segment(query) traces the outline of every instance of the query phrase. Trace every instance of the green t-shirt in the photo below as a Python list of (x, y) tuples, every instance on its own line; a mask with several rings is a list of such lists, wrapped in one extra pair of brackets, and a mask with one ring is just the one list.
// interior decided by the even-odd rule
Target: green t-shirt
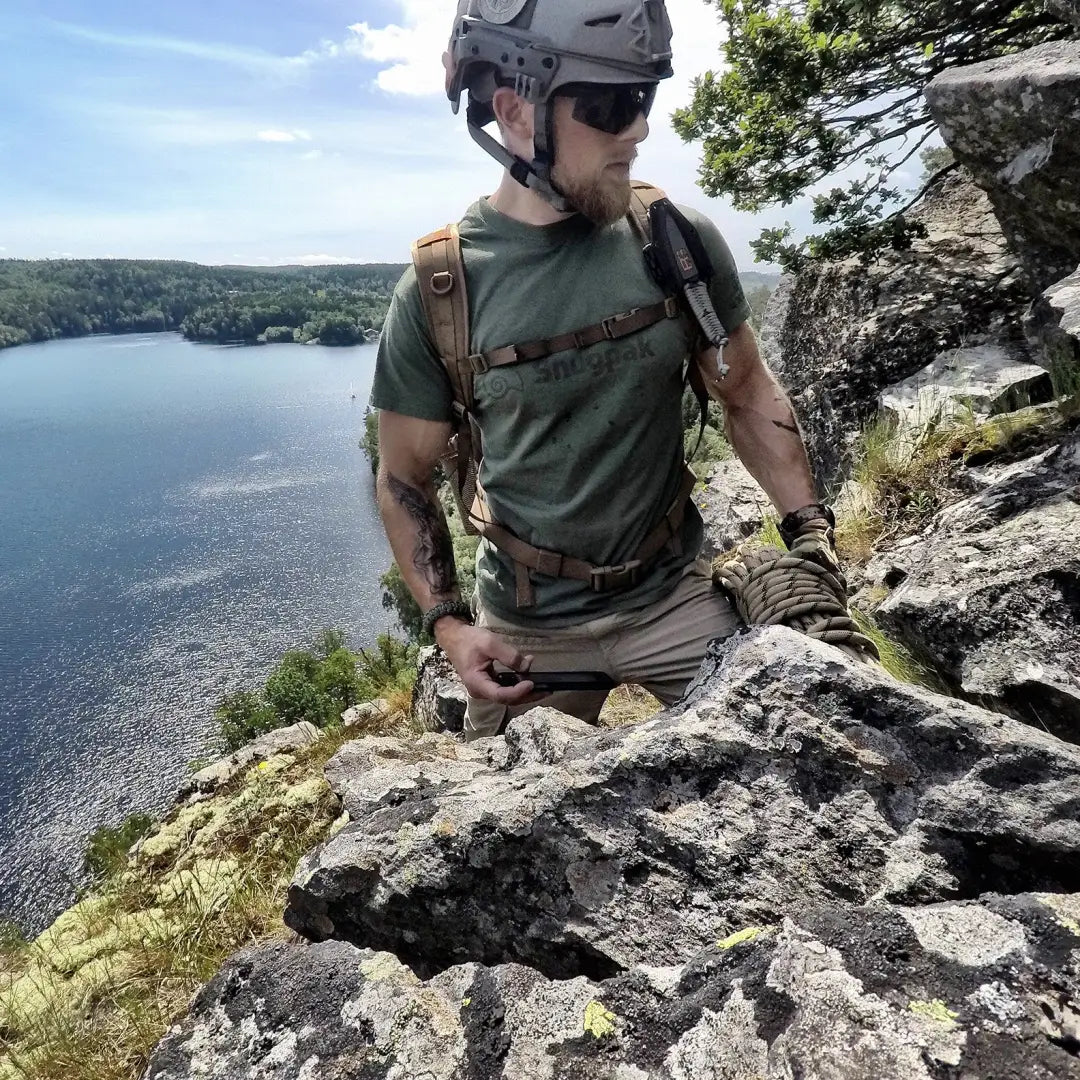
[[(690, 339), (683, 319), (666, 319), (632, 336), (490, 370), (475, 376), (476, 417), (483, 435), (482, 483), (493, 518), (528, 543), (604, 566), (628, 561), (675, 498), (682, 475), (682, 392)], [(482, 198), (469, 209), (459, 226), (466, 270), (472, 351), (479, 352), (584, 328), (612, 315), (656, 303), (665, 296), (645, 266), (640, 240), (625, 220), (600, 228), (579, 215), (548, 226), (532, 226), (504, 216)], [(600, 594), (584, 582), (532, 572), (536, 607), (517, 609), (513, 560), (483, 541), (476, 556), (480, 604), (498, 617), (523, 625), (567, 626), (616, 611), (642, 607), (661, 597), (701, 548), (702, 522), (692, 500), (685, 516), (680, 554), (666, 550), (632, 589)], [(432, 421), (452, 420), (452, 384), (430, 338), (414, 271), (409, 267), (397, 287), (381, 335), (371, 402), (374, 407)], [(710, 291), (719, 317), (730, 332), (750, 316), (730, 251), (712, 221), (687, 207), (680, 207), (698, 230), (715, 269)]]

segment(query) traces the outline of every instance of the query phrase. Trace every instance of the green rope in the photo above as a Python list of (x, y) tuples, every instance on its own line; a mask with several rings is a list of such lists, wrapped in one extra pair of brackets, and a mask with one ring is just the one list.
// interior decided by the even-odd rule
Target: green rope
[(714, 582), (729, 594), (743, 620), (750, 625), (786, 625), (816, 639), (833, 645), (859, 660), (869, 663), (880, 660), (875, 643), (860, 631), (850, 614), (846, 598), (846, 586), (841, 577), (817, 563), (770, 546), (756, 545), (739, 551), (733, 559), (713, 568)]

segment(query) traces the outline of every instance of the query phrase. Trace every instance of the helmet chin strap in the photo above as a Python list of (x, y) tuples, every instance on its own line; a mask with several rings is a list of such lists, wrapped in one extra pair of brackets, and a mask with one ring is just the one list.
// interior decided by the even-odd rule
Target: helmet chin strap
[(546, 103), (536, 103), (535, 108), (534, 161), (529, 163), (519, 156), (513, 154), (483, 129), (471, 100), (467, 109), (467, 126), (471, 136), (477, 144), (506, 168), (515, 181), (537, 194), (560, 213), (577, 213), (577, 209), (553, 183), (550, 176), (553, 163), (553, 112)]

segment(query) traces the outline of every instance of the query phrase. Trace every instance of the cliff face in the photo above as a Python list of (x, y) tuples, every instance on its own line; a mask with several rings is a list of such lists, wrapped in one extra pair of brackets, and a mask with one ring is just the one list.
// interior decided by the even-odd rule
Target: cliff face
[[(904, 418), (930, 389), (935, 418), (948, 416), (957, 399), (980, 420), (994, 414), (1007, 439), (951, 470), (957, 497), (911, 536), (881, 548), (863, 576), (863, 600), (944, 679), (956, 697), (916, 688), (783, 627), (754, 628), (712, 648), (684, 701), (646, 721), (603, 732), (541, 707), (510, 723), (505, 736), (465, 746), (448, 733), (359, 739), (341, 747), (318, 778), (297, 779), (294, 803), (272, 780), (293, 767), (272, 747), (268, 828), (279, 829), (289, 813), (329, 838), (301, 859), (283, 913), (298, 939), (255, 945), (232, 956), (155, 1049), (145, 1080), (373, 1080), (377, 1078), (560, 1080), (871, 1080), (1080, 1079), (1080, 446), (1073, 395), (1080, 386), (1079, 212), (1070, 196), (1056, 197), (1074, 150), (1030, 157), (1024, 177), (992, 166), (1015, 149), (998, 147), (972, 108), (1005, 78), (1008, 111), (1034, 86), (1047, 106), (1030, 130), (1058, 145), (1073, 132), (1066, 82), (1076, 74), (1068, 50), (1056, 53), (1049, 83), (1045, 53), (951, 78), (934, 104), (970, 171), (941, 183), (921, 209), (927, 239), (866, 269), (855, 263), (818, 267), (781, 287), (767, 317), (765, 352), (793, 394), (821, 480), (841, 476), (859, 427), (886, 398), (897, 417), (896, 446), (922, 437)], [(232, 766), (195, 779), (188, 803), (138, 854), (184, 870), (183, 843), (220, 828), (206, 805)], [(712, 543), (721, 548), (751, 529), (757, 501), (733, 466), (713, 499)], [(446, 729), (460, 724), (461, 701), (447, 669), (429, 656), (415, 702)], [(251, 820), (251, 802), (239, 797), (231, 812)], [(1050, 235), (1034, 226), (1057, 213)]]
[(301, 864), (289, 894), (286, 922), (319, 945), (256, 947), (234, 957), (157, 1049), (147, 1080), (204, 1076), (513, 1078), (904, 1077), (1080, 1078), (1074, 1046), (1080, 939), (1080, 749), (1016, 721), (897, 683), (876, 670), (785, 628), (758, 628), (714, 649), (684, 704), (643, 723), (604, 733), (542, 707), (511, 723), (505, 737), (465, 746), (444, 735), (359, 741), (344, 747), (326, 771), (352, 822)]

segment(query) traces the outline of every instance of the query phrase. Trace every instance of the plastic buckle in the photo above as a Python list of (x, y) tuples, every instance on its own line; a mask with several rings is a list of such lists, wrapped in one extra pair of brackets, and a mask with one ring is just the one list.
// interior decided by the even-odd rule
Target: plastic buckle
[(617, 336), (615, 331), (620, 324), (631, 318), (640, 310), (636, 308), (628, 312), (613, 316), (603, 320), (601, 324), (605, 337), (609, 340), (616, 340)]
[(441, 271), (433, 274), (431, 278), (431, 287), (433, 292), (437, 295), (446, 295), (453, 289), (454, 283), (453, 275), (448, 271)]
[(489, 370), (490, 365), (485, 355), (481, 353), (468, 355), (467, 361), (474, 374), (482, 374)]
[(673, 297), (669, 297), (664, 300), (665, 312), (666, 318), (675, 318), (680, 314), (678, 300)]
[(591, 572), (591, 584), (593, 591), (601, 593), (616, 591), (635, 586), (640, 582), (643, 565), (641, 560), (632, 560), (621, 564), (593, 568)]

